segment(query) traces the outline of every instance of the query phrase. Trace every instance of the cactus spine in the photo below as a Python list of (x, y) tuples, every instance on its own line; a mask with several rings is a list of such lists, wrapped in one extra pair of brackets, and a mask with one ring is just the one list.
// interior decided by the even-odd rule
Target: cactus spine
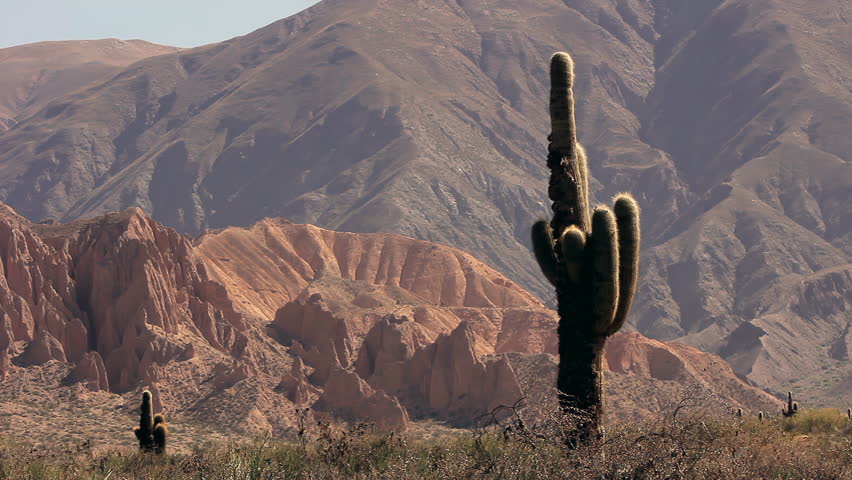
[(167, 442), (168, 432), (164, 416), (161, 414), (153, 415), (152, 398), (151, 391), (145, 390), (142, 395), (142, 403), (140, 408), (141, 416), (139, 426), (135, 427), (134, 432), (136, 437), (139, 442), (140, 450), (146, 452), (165, 453), (166, 446)]
[(577, 140), (573, 93), (573, 61), (568, 54), (560, 52), (551, 57), (550, 72), (551, 89), (550, 101), (551, 133), (549, 137), (547, 165), (550, 170), (548, 194), (552, 202), (553, 217), (550, 222), (543, 220), (536, 222), (531, 230), (534, 253), (544, 275), (555, 286), (560, 320), (558, 329), (560, 358), (557, 382), (561, 408), (568, 413), (579, 413), (581, 417), (576, 432), (567, 440), (568, 446), (603, 437), (602, 421), (604, 402), (602, 357), (607, 337), (619, 330), (625, 323), (636, 288), (638, 273), (640, 234), (638, 203), (628, 194), (615, 196), (613, 209), (601, 205), (589, 214), (588, 176), (586, 153)]

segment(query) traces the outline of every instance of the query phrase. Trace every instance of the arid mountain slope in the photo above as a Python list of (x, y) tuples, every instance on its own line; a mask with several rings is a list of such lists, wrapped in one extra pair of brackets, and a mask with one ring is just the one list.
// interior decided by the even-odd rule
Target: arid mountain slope
[(158, 45), (139, 40), (126, 41), (114, 39), (96, 40), (43, 42), (0, 49), (0, 127), (0, 132), (6, 130), (47, 106), (51, 101), (96, 82), (105, 80), (130, 64), (147, 57), (176, 52), (177, 48)]
[[(66, 429), (76, 430), (66, 438), (131, 443), (130, 428), (141, 388), (151, 388), (156, 409), (166, 408), (181, 449), (210, 438), (262, 433), (284, 436), (294, 433), (296, 407), (310, 406), (314, 416), (369, 420), (390, 428), (404, 428), (412, 421), (440, 419), (464, 426), (499, 404), (511, 404), (529, 392), (552, 399), (552, 387), (542, 375), (533, 386), (529, 368), (553, 369), (556, 315), (532, 296), (493, 270), (456, 249), (394, 235), (339, 233), (268, 219), (247, 230), (231, 228), (191, 240), (149, 219), (139, 208), (67, 224), (32, 224), (4, 205), (0, 217), (0, 309), (0, 411), (27, 420), (5, 422), (4, 428), (41, 441)], [(730, 406), (775, 411), (779, 401), (737, 378), (721, 359), (688, 346), (655, 342), (635, 333), (616, 336), (608, 353), (613, 379), (611, 394), (618, 418), (636, 418), (659, 412), (693, 389), (708, 399), (710, 408), (723, 413)], [(262, 284), (246, 273), (271, 280)], [(80, 421), (95, 414), (99, 422)]]
[(397, 233), (462, 248), (548, 301), (550, 294), (527, 249), (528, 225), (547, 212), (543, 161), (547, 131), (547, 60), (554, 50), (569, 50), (576, 57), (579, 131), (591, 159), (594, 196), (602, 201), (622, 189), (635, 192), (643, 207), (645, 269), (631, 324), (639, 331), (659, 339), (680, 339), (729, 358), (739, 375), (779, 392), (793, 386), (815, 399), (849, 401), (851, 333), (849, 327), (852, 169), (849, 165), (852, 61), (852, 5), (843, 1), (720, 0), (416, 1), (388, 0), (327, 1), (247, 35), (216, 44), (143, 60), (98, 85), (65, 97), (0, 136), (0, 197), (28, 217), (72, 219), (137, 205), (167, 225), (189, 233), (231, 225), (247, 226), (268, 215), (345, 231)]

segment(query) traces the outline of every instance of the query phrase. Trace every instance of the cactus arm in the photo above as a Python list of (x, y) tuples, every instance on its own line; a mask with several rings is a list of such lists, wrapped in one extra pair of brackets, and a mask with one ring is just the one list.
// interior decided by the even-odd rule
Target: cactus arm
[(577, 227), (572, 225), (564, 231), (559, 241), (562, 253), (562, 259), (568, 279), (572, 286), (576, 286), (580, 281), (583, 265), (584, 255), (586, 244), (586, 234)]
[(139, 441), (140, 449), (144, 449), (146, 444), (146, 439), (144, 434), (142, 430), (138, 425), (134, 429), (134, 433), (138, 441)]
[(160, 454), (164, 454), (166, 451), (168, 436), (168, 429), (164, 423), (158, 423), (155, 427), (153, 433), (154, 440), (155, 444), (155, 451)]
[(615, 215), (618, 231), (619, 290), (619, 298), (616, 313), (611, 326), (606, 332), (608, 336), (613, 334), (622, 328), (627, 319), (636, 290), (638, 281), (640, 241), (640, 212), (638, 204), (630, 194), (622, 194), (615, 197), (613, 210)]
[(548, 222), (544, 220), (540, 220), (533, 225), (532, 232), (532, 243), (535, 256), (538, 263), (545, 276), (555, 287), (560, 280), (559, 263), (555, 253), (553, 232)]
[(619, 282), (617, 225), (612, 211), (605, 207), (596, 208), (592, 217), (592, 234), (589, 241), (592, 290), (593, 300), (593, 330), (602, 335), (611, 327), (617, 308)]

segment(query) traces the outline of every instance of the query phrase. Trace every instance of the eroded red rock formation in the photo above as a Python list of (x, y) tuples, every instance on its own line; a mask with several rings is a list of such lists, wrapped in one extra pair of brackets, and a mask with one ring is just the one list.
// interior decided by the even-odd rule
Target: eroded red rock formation
[(3, 312), (0, 346), (14, 356), (22, 347), (21, 361), (26, 364), (42, 364), (51, 360), (92, 363), (90, 352), (98, 353), (108, 381), (97, 380), (98, 385), (110, 385), (116, 392), (131, 389), (151, 364), (167, 364), (185, 350), (175, 339), (182, 335), (202, 336), (212, 347), (234, 354), (245, 344), (246, 325), (232, 308), (222, 287), (209, 280), (203, 263), (193, 254), (190, 240), (152, 221), (137, 208), (95, 219), (64, 224), (32, 224), (4, 206), (0, 221), (0, 254), (3, 260), (4, 275), (0, 278), (0, 308)]
[[(285, 434), (295, 424), (294, 409), (309, 406), (319, 414), (371, 421), (388, 428), (404, 428), (412, 418), (445, 418), (465, 425), (499, 405), (510, 405), (538, 387), (529, 384), (530, 372), (551, 364), (556, 350), (555, 313), (498, 273), (458, 250), (394, 235), (340, 233), (268, 219), (249, 229), (233, 228), (207, 234), (194, 241), (160, 225), (136, 209), (69, 224), (32, 224), (4, 206), (0, 211), (0, 377), (5, 385), (34, 381), (29, 369), (62, 372), (51, 392), (70, 382), (82, 391), (123, 393), (131, 410), (142, 387), (154, 391), (156, 408), (171, 414), (182, 413), (232, 432)], [(765, 404), (773, 399), (737, 379), (721, 359), (687, 347), (650, 341), (636, 334), (614, 338), (608, 354), (615, 385), (630, 385), (609, 390), (620, 417), (662, 410), (680, 382), (710, 385), (734, 405)], [(652, 388), (658, 393), (656, 402), (632, 400), (633, 396)]]

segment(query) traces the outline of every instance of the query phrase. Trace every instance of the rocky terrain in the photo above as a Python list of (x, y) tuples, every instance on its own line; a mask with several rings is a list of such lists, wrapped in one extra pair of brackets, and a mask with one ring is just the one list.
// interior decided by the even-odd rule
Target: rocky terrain
[[(178, 449), (209, 439), (252, 434), (294, 435), (297, 408), (311, 406), (313, 419), (363, 419), (391, 429), (426, 425), (469, 426), (482, 414), (525, 397), (553, 399), (551, 375), (555, 364), (555, 314), (532, 295), (475, 258), (452, 248), (395, 235), (341, 233), (269, 218), (248, 229), (234, 227), (192, 239), (152, 221), (139, 208), (69, 223), (32, 224), (4, 205), (0, 217), (0, 308), (2, 312), (0, 343), (0, 410), (4, 429), (44, 442), (55, 431), (69, 431), (62, 441), (130, 442), (141, 389), (151, 388), (156, 410), (163, 408), (171, 420)], [(778, 400), (740, 380), (722, 359), (685, 345), (653, 341), (633, 332), (613, 337), (608, 354), (612, 418), (639, 418), (666, 410), (683, 398), (702, 398), (701, 407), (722, 413), (736, 409), (777, 411)]]
[[(852, 190), (849, 129), (852, 116), (852, 6), (843, 0), (566, 0), (468, 0), (453, 2), (386, 0), (330, 0), (239, 38), (145, 59), (111, 77), (54, 99), (0, 136), (0, 198), (29, 218), (71, 220), (137, 205), (158, 221), (188, 234), (280, 216), (341, 231), (396, 233), (453, 246), (469, 252), (547, 302), (551, 296), (527, 248), (529, 224), (547, 213), (544, 159), (547, 130), (547, 60), (555, 50), (569, 50), (577, 61), (578, 128), (591, 160), (593, 195), (601, 201), (624, 189), (635, 193), (643, 207), (644, 251), (642, 279), (630, 327), (654, 339), (683, 341), (726, 358), (742, 378), (778, 393), (791, 388), (810, 401), (845, 407), (852, 399), (850, 304), (852, 289), (849, 194)], [(234, 304), (269, 313), (285, 290), (273, 287), (275, 302), (243, 289)]]
[(62, 41), (43, 42), (0, 49), (0, 132), (7, 130), (46, 107), (51, 101), (97, 82), (106, 80), (132, 63), (147, 57), (176, 52), (177, 48), (158, 45), (139, 40), (126, 41), (114, 39), (102, 40)]

